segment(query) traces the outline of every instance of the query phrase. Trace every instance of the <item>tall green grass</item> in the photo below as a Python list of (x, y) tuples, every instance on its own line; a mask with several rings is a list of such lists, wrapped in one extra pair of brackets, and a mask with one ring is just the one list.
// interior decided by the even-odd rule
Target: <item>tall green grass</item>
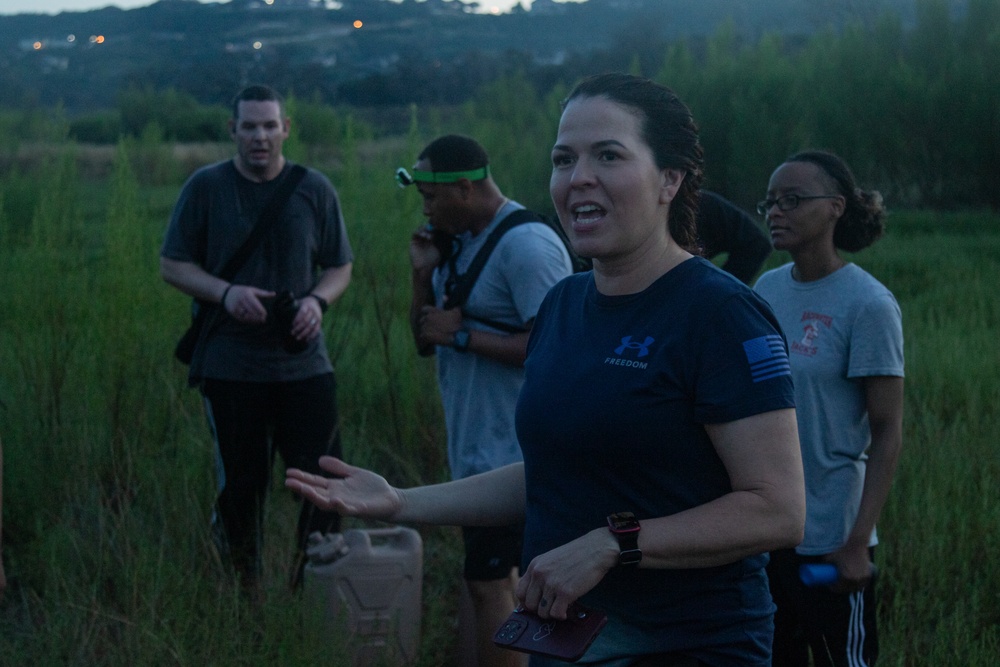
[[(148, 137), (119, 146), (111, 178), (92, 181), (77, 172), (73, 147), (31, 173), (10, 172), (0, 177), (0, 430), (5, 447), (4, 557), (11, 583), (0, 607), (0, 664), (83, 665), (342, 664), (343, 638), (327, 630), (317, 612), (284, 588), (296, 507), (281, 486), (279, 469), (268, 507), (264, 603), (250, 604), (221, 573), (207, 538), (214, 484), (208, 438), (200, 403), (170, 353), (187, 320), (186, 300), (160, 281), (157, 253), (180, 175), (163, 163), (148, 180), (150, 161), (169, 159)], [(988, 214), (898, 213), (885, 240), (854, 258), (895, 292), (904, 312), (907, 361), (905, 449), (893, 494), (879, 527), (883, 665), (993, 665), (1000, 650), (1000, 576), (995, 554), (1000, 546), (1000, 456), (994, 442), (1000, 399), (1000, 355), (993, 339), (1000, 325), (1000, 307), (993, 291), (1000, 268), (1000, 217)], [(373, 141), (357, 132), (345, 121), (331, 176), (341, 195), (356, 256), (354, 283), (326, 317), (327, 341), (336, 366), (346, 458), (377, 469), (398, 485), (445, 480), (444, 436), (432, 361), (416, 356), (406, 318), (409, 296), (408, 238), (420, 219), (419, 197), (393, 184), (392, 168), (410, 164), (426, 137), (415, 121), (409, 138)], [(455, 530), (425, 528), (423, 633), (418, 665), (452, 664), (461, 549)], [(518, 196), (519, 170), (509, 164), (497, 172), (503, 188)], [(495, 143), (502, 143), (495, 126), (466, 129)], [(474, 107), (458, 123), (475, 123)], [(491, 104), (488, 90), (478, 104)], [(452, 129), (442, 122), (432, 132)]]
[(1000, 328), (1000, 301), (996, 296), (996, 276), (1000, 275), (1000, 219), (995, 215), (923, 214), (897, 217), (895, 233), (868, 252), (864, 259), (897, 295), (903, 309), (907, 351), (907, 379), (904, 453), (892, 497), (879, 528), (882, 541), (885, 645), (889, 664), (966, 665), (995, 665), (1000, 653), (1000, 499), (1000, 450), (996, 447), (1000, 409), (1000, 353), (994, 337)]

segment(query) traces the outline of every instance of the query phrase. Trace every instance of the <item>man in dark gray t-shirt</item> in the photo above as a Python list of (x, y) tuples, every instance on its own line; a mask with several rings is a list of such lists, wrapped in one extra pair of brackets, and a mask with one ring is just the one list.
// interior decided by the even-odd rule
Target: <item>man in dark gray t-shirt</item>
[[(234, 98), (230, 130), (238, 151), (235, 158), (199, 169), (184, 185), (173, 212), (161, 253), (161, 274), (164, 280), (211, 311), (192, 360), (189, 381), (201, 390), (216, 448), (219, 495), (213, 515), (213, 536), (223, 559), (231, 564), (247, 588), (256, 589), (261, 571), (262, 511), (275, 450), (287, 465), (319, 472), (318, 460), (323, 454), (340, 455), (340, 442), (335, 399), (335, 380), (322, 335), (322, 317), (328, 306), (342, 294), (350, 281), (353, 258), (337, 196), (327, 177), (308, 168), (276, 219), (267, 221), (266, 231), (231, 281), (219, 276), (224, 266), (251, 234), (270, 198), (293, 169), (281, 152), (290, 127), (279, 95), (265, 86), (250, 86)], [(306, 536), (312, 531), (329, 532), (339, 529), (338, 515), (314, 510), (304, 506), (298, 525), (298, 552), (292, 573), (293, 586), (300, 581)], [(281, 308), (281, 293), (292, 295)]]

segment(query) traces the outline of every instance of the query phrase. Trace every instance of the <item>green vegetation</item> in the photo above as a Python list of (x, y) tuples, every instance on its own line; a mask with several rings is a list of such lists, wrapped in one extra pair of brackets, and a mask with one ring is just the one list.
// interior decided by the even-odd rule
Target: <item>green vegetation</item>
[[(546, 151), (555, 117), (554, 101), (580, 76), (609, 68), (626, 69), (649, 76), (674, 88), (690, 106), (701, 126), (707, 166), (707, 186), (750, 208), (774, 164), (793, 151), (807, 146), (832, 149), (844, 156), (863, 180), (881, 189), (896, 206), (955, 209), (1000, 206), (1000, 86), (994, 85), (1000, 56), (1000, 4), (994, 0), (968, 0), (963, 16), (952, 20), (948, 0), (917, 0), (913, 26), (894, 14), (878, 15), (873, 5), (867, 18), (806, 36), (771, 32), (749, 40), (746, 26), (728, 23), (709, 38), (692, 37), (667, 43), (651, 38), (633, 42), (623, 37), (616, 47), (574, 57), (556, 69), (513, 58), (518, 68), (498, 70), (451, 106), (438, 106), (420, 121), (430, 129), (445, 121), (468, 132), (468, 118), (486, 119), (478, 126), (488, 147), (501, 152), (497, 164), (512, 164), (510, 184), (532, 205), (545, 204)], [(0, 149), (69, 138), (84, 143), (115, 143), (124, 135), (138, 140), (152, 134), (165, 140), (188, 143), (226, 141), (224, 97), (236, 91), (221, 92), (210, 107), (201, 106), (189, 92), (145, 85), (125, 87), (108, 100), (108, 109), (68, 119), (64, 112), (34, 108), (0, 111)], [(342, 106), (346, 99), (271, 81), (292, 96), (301, 143), (321, 152), (342, 130), (343, 117), (353, 114), (356, 134), (389, 137), (405, 133), (409, 116), (404, 103), (425, 98), (377, 89), (363, 109)], [(468, 80), (447, 78), (428, 63), (424, 71), (406, 71), (398, 78), (421, 91), (468, 86)], [(398, 67), (416, 68), (421, 61), (407, 59)]]

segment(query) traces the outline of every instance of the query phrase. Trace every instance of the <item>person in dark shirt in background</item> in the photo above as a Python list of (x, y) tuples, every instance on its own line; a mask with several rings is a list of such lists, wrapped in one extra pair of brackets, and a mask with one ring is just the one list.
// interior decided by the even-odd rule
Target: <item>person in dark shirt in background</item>
[(747, 284), (751, 282), (772, 251), (771, 243), (761, 228), (749, 214), (717, 193), (701, 189), (696, 222), (698, 237), (704, 248), (704, 256), (710, 259), (724, 252), (729, 254), (721, 268)]

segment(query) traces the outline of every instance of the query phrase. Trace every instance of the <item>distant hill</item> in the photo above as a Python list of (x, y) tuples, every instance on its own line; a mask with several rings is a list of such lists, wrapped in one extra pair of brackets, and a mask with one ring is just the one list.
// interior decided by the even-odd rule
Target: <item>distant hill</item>
[[(126, 11), (114, 8), (61, 14), (0, 16), (0, 107), (48, 106), (61, 101), (71, 114), (111, 107), (118, 91), (127, 86), (177, 89), (208, 103), (227, 99), (238, 87), (250, 81), (263, 81), (305, 97), (317, 96), (327, 102), (371, 105), (416, 102), (455, 103), (478, 85), (508, 71), (588, 70), (626, 66), (635, 53), (659, 62), (666, 41), (709, 36), (728, 20), (744, 39), (755, 39), (768, 30), (798, 36), (849, 21), (870, 21), (886, 10), (901, 15), (905, 24), (913, 20), (916, 0), (591, 0), (585, 3), (556, 3), (551, 0), (536, 0), (531, 11), (518, 10), (502, 16), (471, 14), (458, 0), (403, 0), (338, 0), (329, 10), (321, 0), (234, 0), (225, 4), (203, 4), (190, 0), (162, 0), (150, 6)], [(965, 2), (950, 0), (958, 12)]]

